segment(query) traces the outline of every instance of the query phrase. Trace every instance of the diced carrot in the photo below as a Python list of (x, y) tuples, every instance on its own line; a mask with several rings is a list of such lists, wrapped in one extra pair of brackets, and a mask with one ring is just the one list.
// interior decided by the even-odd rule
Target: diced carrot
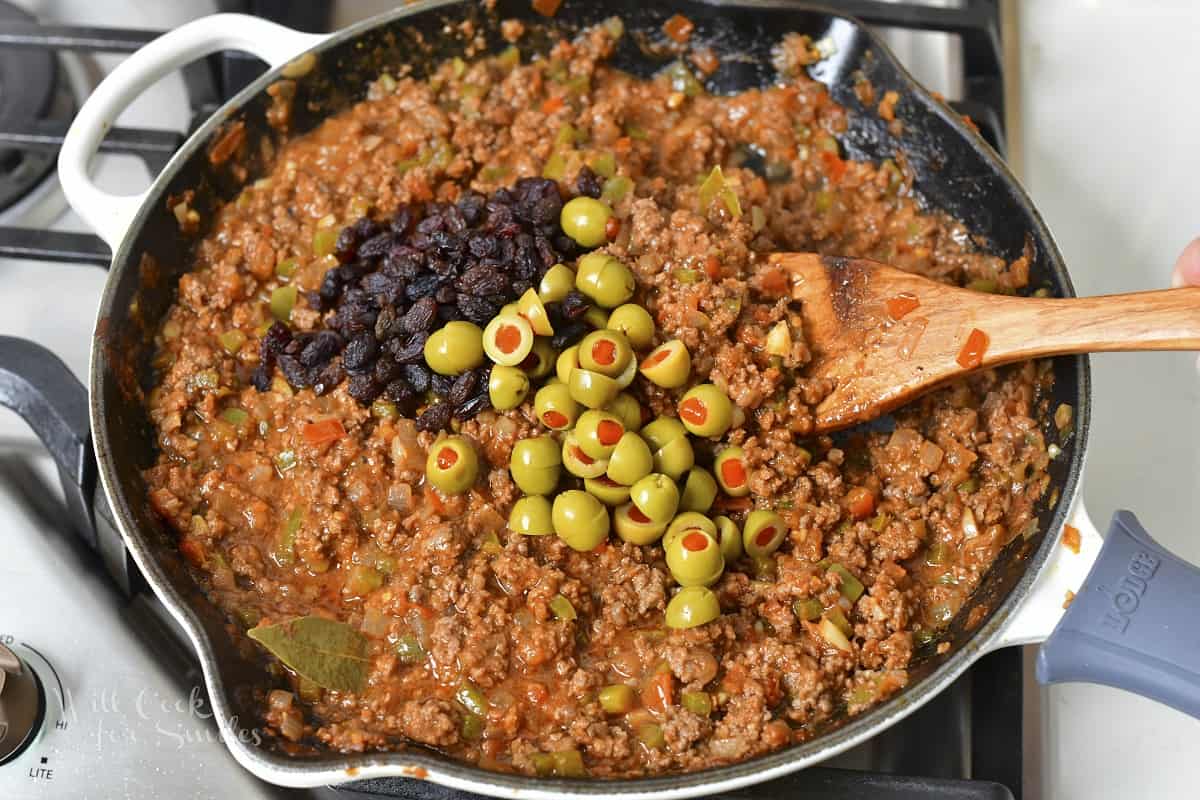
[(326, 419), (305, 424), (302, 430), (303, 439), (310, 445), (318, 446), (338, 440), (346, 435), (346, 431), (339, 419)]
[(902, 293), (894, 297), (890, 298), (886, 301), (887, 313), (894, 320), (900, 320), (906, 315), (920, 306), (920, 301), (916, 296), (909, 293)]
[(617, 139), (614, 143), (614, 151), (618, 153), (628, 153), (632, 148), (632, 139), (628, 136), (624, 136)]
[(561, 96), (554, 96), (544, 101), (541, 107), (542, 113), (549, 115), (554, 113), (564, 107), (564, 102)]
[(642, 704), (647, 708), (653, 711), (663, 711), (674, 704), (674, 680), (671, 672), (656, 672), (643, 687), (641, 694)]

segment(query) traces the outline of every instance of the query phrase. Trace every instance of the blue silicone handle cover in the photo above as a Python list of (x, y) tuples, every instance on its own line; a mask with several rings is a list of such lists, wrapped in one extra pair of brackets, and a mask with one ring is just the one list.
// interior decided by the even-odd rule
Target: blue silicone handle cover
[(1036, 672), (1041, 683), (1084, 681), (1125, 689), (1159, 701), (1195, 717), (1200, 717), (1200, 569), (1176, 557), (1153, 540), (1130, 511), (1115, 513), (1097, 561), (1061, 621), (1039, 651)]

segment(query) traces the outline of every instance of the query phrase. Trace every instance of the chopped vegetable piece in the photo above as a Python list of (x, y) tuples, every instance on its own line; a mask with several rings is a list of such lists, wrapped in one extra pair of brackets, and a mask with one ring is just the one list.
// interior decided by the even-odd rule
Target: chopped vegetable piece
[(813, 621), (819, 618), (824, 610), (820, 601), (814, 598), (797, 599), (793, 603), (793, 611), (798, 619), (806, 621)]
[(852, 603), (857, 601), (864, 591), (864, 587), (860, 580), (855, 576), (845, 567), (839, 563), (835, 563), (829, 564), (828, 571), (832, 572), (838, 576), (840, 580), (840, 585), (839, 589), (843, 597)]
[(281, 261), (276, 265), (275, 272), (278, 277), (285, 280), (290, 279), (295, 273), (298, 268), (298, 264), (295, 258), (289, 258)]
[(274, 289), (270, 295), (269, 306), (273, 317), (282, 322), (289, 322), (299, 293), (296, 285), (290, 284)]
[(563, 621), (568, 621), (575, 620), (577, 616), (575, 609), (570, 600), (561, 594), (557, 594), (549, 601), (549, 607), (556, 619)]
[(482, 717), (486, 715), (488, 707), (487, 701), (482, 691), (472, 681), (464, 681), (455, 692), (455, 698), (461, 706), (471, 713)]
[(715, 166), (700, 187), (698, 194), (701, 214), (705, 214), (714, 200), (721, 199), (729, 213), (736, 219), (742, 215), (742, 210), (736, 193), (727, 183), (720, 166)]
[(606, 713), (613, 714), (625, 714), (632, 710), (636, 702), (636, 693), (633, 688), (625, 684), (613, 684), (602, 688), (599, 693), (598, 698), (601, 706)]
[(981, 365), (989, 343), (989, 337), (981, 330), (976, 328), (971, 331), (957, 357), (956, 361), (964, 369), (973, 369)]
[(641, 694), (642, 705), (651, 710), (660, 712), (675, 704), (674, 697), (674, 679), (670, 671), (654, 673), (644, 685)]
[(410, 665), (424, 662), (426, 658), (425, 649), (414, 634), (405, 634), (397, 639), (394, 645), (394, 650), (401, 663)]
[(631, 179), (618, 175), (607, 179), (602, 189), (601, 200), (611, 206), (619, 202), (628, 194), (633, 185)]
[(819, 631), (821, 635), (829, 644), (838, 649), (847, 652), (851, 651), (852, 647), (848, 638), (839, 627), (826, 616), (821, 619), (819, 625)]
[(648, 723), (641, 726), (637, 729), (637, 737), (645, 746), (651, 749), (662, 749), (666, 744), (665, 735), (660, 725), (653, 723)]
[(1073, 406), (1064, 403), (1059, 405), (1056, 409), (1054, 415), (1054, 423), (1056, 427), (1060, 432), (1068, 430), (1071, 428), (1073, 421)]
[(233, 407), (225, 409), (221, 413), (221, 418), (230, 424), (236, 427), (244, 425), (249, 420), (249, 414), (243, 409)]
[(462, 738), (469, 741), (478, 740), (483, 734), (485, 725), (484, 720), (481, 716), (471, 713), (463, 714), (460, 731)]
[(339, 419), (326, 419), (305, 424), (302, 429), (302, 435), (306, 443), (313, 446), (318, 446), (339, 440), (346, 435), (346, 431)]
[(703, 717), (708, 717), (712, 711), (712, 702), (711, 697), (707, 692), (701, 691), (684, 691), (681, 696), (681, 705), (686, 709), (694, 714)]
[(691, 36), (694, 31), (695, 27), (694, 23), (689, 19), (681, 14), (676, 13), (672, 16), (664, 23), (663, 28), (664, 33), (675, 42), (682, 44), (686, 42)]
[(281, 474), (294, 468), (297, 464), (297, 459), (293, 450), (286, 450), (279, 453), (275, 456), (274, 462), (277, 469)]
[(220, 343), (227, 353), (233, 355), (237, 354), (247, 339), (246, 335), (239, 330), (234, 329), (222, 333), (218, 338)]
[(273, 556), (276, 562), (284, 566), (290, 565), (294, 562), (295, 554), (294, 545), (296, 536), (303, 521), (304, 513), (302, 508), (298, 507), (292, 510), (277, 540)]
[(855, 486), (851, 488), (847, 493), (845, 500), (846, 507), (851, 516), (856, 520), (865, 519), (875, 512), (875, 496), (868, 488)]

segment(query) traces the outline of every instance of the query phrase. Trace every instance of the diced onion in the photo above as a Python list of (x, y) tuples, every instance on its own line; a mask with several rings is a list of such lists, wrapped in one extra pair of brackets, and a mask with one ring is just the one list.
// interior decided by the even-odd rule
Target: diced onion
[(962, 530), (964, 540), (971, 539), (978, 535), (979, 531), (974, 513), (970, 507), (965, 507), (962, 516)]
[(944, 451), (934, 443), (926, 440), (922, 445), (918, 454), (921, 464), (929, 470), (936, 470), (942, 462), (944, 455)]

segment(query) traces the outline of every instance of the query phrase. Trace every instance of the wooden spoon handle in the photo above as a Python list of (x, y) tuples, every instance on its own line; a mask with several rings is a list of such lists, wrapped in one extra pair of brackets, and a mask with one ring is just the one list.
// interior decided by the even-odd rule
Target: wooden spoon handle
[(1103, 351), (1200, 350), (1200, 286), (1177, 289), (1083, 298), (1060, 299), (994, 298), (994, 305), (986, 311), (980, 325), (991, 341), (983, 360), (985, 364), (1038, 357)]

